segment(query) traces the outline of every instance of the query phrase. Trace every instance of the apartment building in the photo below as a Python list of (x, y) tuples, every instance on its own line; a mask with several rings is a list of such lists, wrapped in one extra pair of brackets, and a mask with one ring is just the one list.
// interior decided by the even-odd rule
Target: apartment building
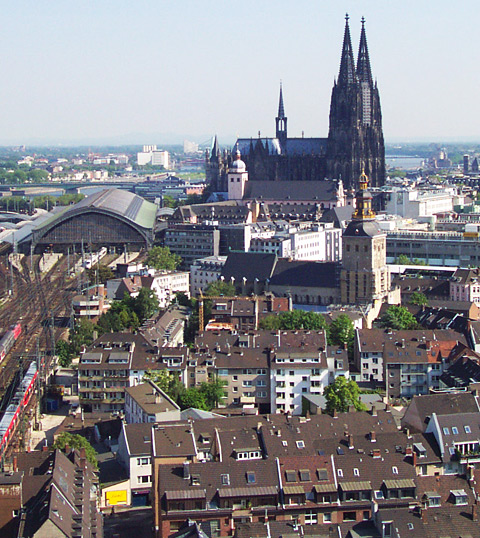
[(184, 267), (189, 268), (196, 260), (211, 256), (219, 256), (219, 251), (220, 233), (217, 227), (208, 225), (184, 224), (177, 224), (168, 228), (165, 234), (164, 245), (169, 248), (171, 252), (180, 256)]
[(99, 338), (81, 355), (78, 370), (78, 389), (80, 404), (87, 411), (123, 412), (125, 408), (125, 388), (139, 384), (148, 370), (165, 369), (173, 372), (185, 383), (188, 348), (164, 348), (152, 345), (145, 337), (139, 334), (123, 333), (106, 333)]

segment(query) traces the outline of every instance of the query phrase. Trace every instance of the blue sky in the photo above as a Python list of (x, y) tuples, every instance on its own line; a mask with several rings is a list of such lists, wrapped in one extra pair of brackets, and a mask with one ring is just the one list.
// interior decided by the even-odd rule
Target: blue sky
[(71, 1), (67, 0), (15, 1), (0, 0), (3, 5), (0, 36), (0, 103), (0, 144), (35, 143), (166, 143), (188, 137), (202, 143), (216, 132), (225, 143), (237, 136), (273, 135), (280, 78), (283, 82), (290, 135), (327, 136), (331, 87), (339, 65), (345, 11), (349, 12), (354, 50), (358, 48), (361, 16), (365, 16), (368, 41), (373, 72), (378, 81), (382, 103), (385, 137), (389, 140), (419, 140), (480, 139), (479, 78), (479, 2), (423, 1), (249, 0), (234, 2), (226, 0), (99, 0)]

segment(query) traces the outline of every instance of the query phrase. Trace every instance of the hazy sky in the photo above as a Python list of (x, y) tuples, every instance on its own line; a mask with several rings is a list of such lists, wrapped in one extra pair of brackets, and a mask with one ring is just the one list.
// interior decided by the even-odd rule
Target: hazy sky
[(273, 136), (280, 78), (283, 82), (289, 135), (327, 136), (331, 85), (338, 72), (345, 12), (349, 11), (353, 46), (357, 52), (361, 17), (365, 16), (372, 70), (380, 89), (385, 139), (480, 139), (480, 107), (478, 103), (480, 75), (480, 5), (479, 1), (375, 0), (242, 0), (234, 2), (227, 0), (76, 0), (1, 0), (0, 63), (0, 144), (36, 143), (166, 143), (188, 137), (202, 143), (216, 132), (225, 143), (237, 136)]

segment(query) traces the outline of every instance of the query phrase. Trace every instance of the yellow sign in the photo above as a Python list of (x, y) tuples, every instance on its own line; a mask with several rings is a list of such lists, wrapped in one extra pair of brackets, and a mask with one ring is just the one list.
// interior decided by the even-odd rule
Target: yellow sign
[(464, 232), (463, 237), (466, 238), (477, 238), (479, 237), (479, 233), (477, 232)]
[(127, 504), (127, 491), (125, 490), (121, 490), (117, 491), (114, 491), (106, 492), (106, 498), (107, 504), (112, 505), (123, 504)]

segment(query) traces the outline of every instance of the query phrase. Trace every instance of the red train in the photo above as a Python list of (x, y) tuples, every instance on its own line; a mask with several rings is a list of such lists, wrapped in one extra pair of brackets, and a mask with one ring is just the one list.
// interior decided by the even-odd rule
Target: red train
[(15, 394), (11, 402), (0, 421), (0, 454), (3, 454), (7, 448), (14, 434), (18, 424), (22, 417), (23, 410), (28, 404), (35, 390), (35, 383), (38, 375), (36, 365), (33, 361), (19, 385)]
[(16, 325), (12, 325), (8, 331), (4, 335), (0, 340), (0, 363), (2, 362), (18, 338), (22, 331), (21, 323), (17, 323)]

